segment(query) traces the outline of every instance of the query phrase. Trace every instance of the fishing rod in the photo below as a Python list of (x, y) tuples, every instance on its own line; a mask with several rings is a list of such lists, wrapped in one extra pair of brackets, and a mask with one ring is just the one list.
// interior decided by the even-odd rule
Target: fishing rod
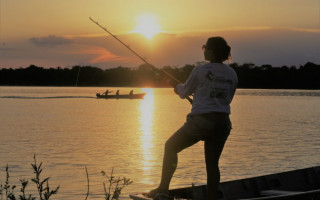
[[(90, 17), (89, 18), (90, 20), (106, 32), (123, 45), (135, 55), (143, 61), (146, 65), (150, 66), (153, 70), (158, 70), (155, 67), (148, 62), (141, 56), (136, 52), (130, 48), (130, 46), (121, 41), (117, 36), (113, 34), (104, 27)], [(176, 84), (180, 84), (182, 82), (178, 80), (169, 73), (162, 69), (159, 70), (162, 72), (172, 80), (176, 82)], [(192, 105), (193, 100), (188, 96), (186, 98)]]

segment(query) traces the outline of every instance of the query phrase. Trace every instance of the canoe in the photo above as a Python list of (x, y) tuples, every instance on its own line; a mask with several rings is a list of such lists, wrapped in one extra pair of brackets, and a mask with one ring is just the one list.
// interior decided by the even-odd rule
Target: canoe
[(125, 95), (105, 95), (98, 93), (96, 94), (97, 98), (112, 99), (143, 99), (146, 94), (147, 93), (140, 93), (129, 95), (131, 94)]
[[(218, 199), (225, 200), (245, 199), (249, 200), (320, 200), (320, 166), (314, 167), (273, 174), (225, 182), (220, 183), (219, 190)], [(201, 185), (199, 186), (193, 186), (185, 188), (175, 189), (170, 190), (170, 195), (178, 199), (188, 199), (205, 200), (206, 192), (206, 185)]]

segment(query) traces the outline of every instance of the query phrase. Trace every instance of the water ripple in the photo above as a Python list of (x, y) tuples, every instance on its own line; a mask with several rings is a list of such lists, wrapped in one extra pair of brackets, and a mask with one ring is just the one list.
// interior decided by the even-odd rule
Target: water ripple
[(87, 96), (49, 96), (39, 97), (23, 96), (0, 96), (0, 98), (5, 98), (20, 99), (61, 99), (76, 98), (76, 99), (79, 98), (95, 98), (97, 97)]

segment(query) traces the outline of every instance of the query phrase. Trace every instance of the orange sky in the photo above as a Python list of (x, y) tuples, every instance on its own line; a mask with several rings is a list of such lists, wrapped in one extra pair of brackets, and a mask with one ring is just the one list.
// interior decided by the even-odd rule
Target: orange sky
[(224, 1), (204, 0), (200, 1), (188, 0), (165, 0), (161, 1), (139, 0), (96, 0), (92, 1), (80, 0), (57, 0), (53, 1), (45, 0), (30, 0), (26, 1), (10, 0), (0, 0), (0, 68), (19, 67), (26, 67), (32, 64), (45, 67), (49, 67), (81, 65), (90, 65), (105, 68), (116, 67), (121, 65), (127, 67), (136, 67), (143, 63), (115, 40), (88, 19), (91, 17), (107, 28), (144, 57), (151, 63), (158, 67), (162, 67), (166, 65), (181, 66), (198, 62), (203, 60), (201, 47), (209, 36), (224, 36), (232, 48), (232, 56), (233, 62), (243, 63), (252, 62), (259, 65), (264, 64), (298, 66), (309, 61), (320, 64), (320, 0), (236, 0)]

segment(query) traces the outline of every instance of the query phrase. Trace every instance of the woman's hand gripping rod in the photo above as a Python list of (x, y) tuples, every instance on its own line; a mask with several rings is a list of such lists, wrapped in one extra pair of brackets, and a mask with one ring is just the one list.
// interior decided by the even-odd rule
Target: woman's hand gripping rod
[[(152, 70), (156, 72), (158, 70), (149, 63), (146, 60), (133, 50), (126, 44), (121, 41), (118, 37), (114, 35), (110, 32), (104, 27), (100, 25), (97, 21), (93, 20), (90, 16), (89, 18), (90, 20), (97, 25), (106, 32), (118, 41), (128, 49), (139, 58), (146, 64), (152, 68)], [(159, 70), (164, 73), (167, 77), (171, 79), (173, 82), (170, 81), (170, 84), (174, 87), (176, 87), (176, 85), (182, 83), (174, 77), (169, 73), (162, 69)], [(192, 105), (193, 100), (188, 96), (186, 98)]]

